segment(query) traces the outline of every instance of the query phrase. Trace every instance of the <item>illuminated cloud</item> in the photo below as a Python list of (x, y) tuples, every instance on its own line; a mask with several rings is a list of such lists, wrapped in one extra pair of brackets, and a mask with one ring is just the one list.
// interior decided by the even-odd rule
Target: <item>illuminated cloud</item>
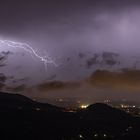
[(89, 78), (88, 81), (93, 87), (107, 89), (113, 90), (117, 89), (118, 90), (135, 91), (140, 91), (140, 70), (134, 70), (125, 69), (118, 71), (114, 71), (100, 70), (95, 71)]
[[(11, 84), (15, 84), (19, 85), (26, 84), (32, 86), (33, 92), (27, 92), (27, 95), (45, 97), (49, 95), (56, 96), (62, 95), (62, 98), (65, 94), (70, 97), (75, 96), (90, 97), (94, 98), (103, 97), (115, 97), (127, 95), (126, 92), (132, 92), (133, 96), (138, 97), (133, 92), (139, 92), (140, 79), (139, 70), (121, 70), (119, 69), (126, 68), (140, 69), (140, 46), (139, 48), (140, 41), (139, 37), (140, 33), (139, 27), (140, 23), (140, 1), (136, 0), (92, 0), (88, 1), (82, 0), (62, 0), (58, 1), (54, 0), (31, 0), (25, 1), (13, 0), (0, 2), (0, 17), (1, 21), (0, 28), (0, 32), (1, 46), (4, 42), (4, 47), (0, 47), (0, 51), (5, 51), (4, 56), (8, 50), (13, 53), (6, 62), (6, 67), (1, 67), (1, 73), (12, 76), (15, 78)], [(41, 62), (48, 62), (55, 65), (54, 60), (50, 59), (53, 58), (60, 67), (53, 67), (53, 65), (49, 65), (46, 72)], [(0, 66), (5, 66), (5, 58), (1, 57)], [(30, 77), (21, 84), (17, 79), (21, 79), (24, 77)], [(14, 91), (19, 91), (25, 88), (17, 87)], [(30, 54), (34, 56), (38, 62), (31, 59)], [(47, 52), (51, 58), (44, 53)], [(3, 40), (11, 40), (11, 42)], [(22, 43), (18, 42), (25, 42), (28, 44)], [(71, 82), (63, 82), (65, 81), (73, 81)], [(80, 82), (75, 82), (80, 80)]]
[(73, 89), (79, 87), (80, 87), (80, 83), (76, 82), (68, 82), (56, 81), (53, 81), (49, 82), (43, 83), (37, 86), (37, 89), (40, 91), (44, 91), (57, 90), (61, 90), (68, 89), (68, 90), (72, 88)]
[(5, 87), (5, 90), (11, 92), (16, 93), (20, 93), (26, 90), (26, 85), (22, 84), (23, 85), (19, 85), (14, 87)]
[(50, 97), (54, 97), (58, 98), (63, 97), (79, 97), (87, 101), (91, 100), (92, 102), (97, 100), (112, 99), (131, 99), (131, 100), (135, 99), (135, 100), (139, 99), (140, 95), (139, 96), (140, 88), (140, 70), (135, 70), (123, 69), (119, 71), (118, 71), (98, 70), (94, 72), (91, 76), (84, 80), (77, 82), (76, 81), (68, 82), (56, 81), (46, 82), (39, 85), (37, 85), (30, 90), (31, 95), (47, 98)]

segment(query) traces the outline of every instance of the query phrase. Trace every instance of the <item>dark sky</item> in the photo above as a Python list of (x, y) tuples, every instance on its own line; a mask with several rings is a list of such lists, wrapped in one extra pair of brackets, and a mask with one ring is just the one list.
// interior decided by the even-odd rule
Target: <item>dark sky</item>
[(38, 83), (53, 80), (77, 81), (82, 80), (90, 76), (96, 69), (118, 70), (125, 68), (140, 68), (139, 62), (140, 54), (140, 38), (139, 40), (140, 32), (140, 0), (130, 0), (43, 0), (0, 0), (0, 40), (7, 40), (29, 44), (40, 56), (44, 56), (46, 53), (55, 61), (58, 66), (56, 66), (49, 64), (45, 69), (43, 64), (37, 59), (33, 57), (23, 49), (9, 47), (5, 44), (0, 46), (0, 51), (9, 51), (13, 52), (9, 56), (6, 62), (7, 66), (0, 69), (8, 76), (13, 76), (17, 79), (25, 78), (26, 79), (30, 79), (28, 83)]
[(108, 12), (113, 13), (117, 12), (118, 13), (128, 8), (130, 8), (130, 10), (135, 7), (139, 7), (139, 1), (131, 0), (116, 0), (118, 1), (112, 0), (98, 0), (100, 1), (95, 0), (91, 0), (87, 1), (83, 0), (75, 0), (77, 1), (71, 0), (66, 0), (68, 1), (62, 0), (43, 0), (24, 0), (26, 1), (18, 0), (5, 0), (0, 2), (0, 9), (1, 25), (1, 29), (4, 33), (9, 35), (9, 33), (13, 34), (14, 33), (20, 33), (24, 33), (24, 30), (27, 26), (28, 28), (34, 24), (37, 26), (44, 24), (61, 23), (62, 21), (66, 24), (68, 24), (66, 21), (68, 20), (69, 22), (76, 23), (81, 23), (76, 26), (82, 26), (86, 21), (91, 15), (93, 16), (100, 13), (101, 12)]
[[(114, 49), (113, 46), (117, 45), (118, 41), (116, 40), (117, 36), (120, 42), (119, 46), (126, 44), (123, 39), (126, 38), (132, 37), (132, 31), (135, 35), (139, 33), (136, 28), (131, 26), (139, 26), (139, 10), (140, 2), (133, 0), (98, 0), (100, 1), (94, 0), (87, 1), (83, 0), (58, 0), (60, 1), (54, 0), (47, 1), (39, 0), (29, 0), (27, 1), (15, 0), (0, 2), (0, 16), (1, 22), (0, 26), (1, 36), (18, 39), (22, 41), (28, 42), (32, 44), (33, 47), (35, 43), (37, 45), (34, 47), (41, 48), (45, 48), (49, 46), (50, 51), (55, 51), (55, 48), (67, 48), (69, 50), (70, 46), (81, 48), (81, 44), (91, 47), (101, 48), (106, 47), (105, 49)], [(120, 34), (129, 34), (130, 35), (126, 36), (120, 37)], [(123, 29), (123, 24), (127, 25), (126, 26), (123, 32), (121, 26)], [(104, 41), (101, 45), (99, 40), (101, 39)], [(109, 40), (111, 36), (113, 41)]]

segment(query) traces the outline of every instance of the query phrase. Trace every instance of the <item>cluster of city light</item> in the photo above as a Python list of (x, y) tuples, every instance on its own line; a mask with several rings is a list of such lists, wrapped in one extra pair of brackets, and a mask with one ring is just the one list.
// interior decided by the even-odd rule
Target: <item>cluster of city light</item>
[(137, 106), (134, 105), (130, 106), (132, 105), (127, 105), (121, 104), (121, 108), (135, 108)]
[(44, 56), (40, 55), (38, 51), (34, 50), (31, 46), (25, 43), (11, 41), (9, 40), (0, 40), (0, 47), (1, 47), (7, 46), (13, 48), (18, 48), (23, 50), (28, 53), (33, 57), (37, 58), (39, 60), (43, 63), (44, 63), (45, 66), (47, 66), (47, 64), (53, 64), (54, 66), (58, 66), (57, 65), (53, 59), (49, 56), (47, 54)]
[[(103, 133), (104, 134), (100, 133), (96, 133), (93, 135), (96, 139), (97, 137), (102, 138), (107, 138), (109, 136), (107, 134)], [(79, 134), (79, 138), (82, 139), (84, 139), (84, 136), (81, 134)], [(110, 135), (110, 137), (114, 137), (112, 136)]]
[(86, 109), (89, 105), (87, 104), (83, 104), (79, 107), (82, 109)]

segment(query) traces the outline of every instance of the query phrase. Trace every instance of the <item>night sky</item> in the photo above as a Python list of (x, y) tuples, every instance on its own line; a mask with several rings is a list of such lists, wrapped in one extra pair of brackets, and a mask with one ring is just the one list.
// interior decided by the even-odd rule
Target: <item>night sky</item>
[(140, 2), (135, 0), (43, 0), (0, 0), (0, 40), (7, 40), (29, 44), (40, 56), (45, 56), (46, 54), (58, 65), (50, 64), (44, 65), (44, 63), (28, 52), (21, 48), (15, 48), (8, 46), (5, 44), (0, 44), (0, 52), (4, 55), (2, 52), (10, 52), (4, 62), (6, 66), (0, 68), (1, 73), (3, 73), (8, 77), (6, 83), (4, 90), (16, 91), (17, 86), (19, 94), (25, 90), (25, 95), (33, 97), (35, 96), (44, 98), (49, 97), (84, 97), (82, 98), (91, 97), (97, 99), (113, 98), (118, 99), (138, 99), (139, 95), (140, 75), (140, 25)]

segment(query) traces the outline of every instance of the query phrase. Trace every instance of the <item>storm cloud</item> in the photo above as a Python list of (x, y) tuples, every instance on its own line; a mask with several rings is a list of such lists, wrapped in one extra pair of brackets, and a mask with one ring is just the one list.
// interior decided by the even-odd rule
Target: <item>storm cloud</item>
[[(10, 40), (29, 44), (32, 48), (39, 52), (40, 55), (45, 55), (46, 52), (53, 58), (58, 65), (56, 68), (50, 65), (45, 69), (44, 65), (38, 61), (35, 60), (23, 50), (13, 49), (6, 46), (0, 46), (0, 51), (9, 51), (13, 53), (6, 60), (6, 66), (0, 69), (4, 74), (9, 76), (13, 76), (17, 79), (21, 79), (28, 76), (28, 84), (37, 85), (38, 89), (44, 92), (55, 92), (59, 89), (66, 90), (60, 94), (62, 95), (66, 95), (67, 88), (72, 90), (68, 90), (71, 96), (78, 95), (85, 95), (84, 92), (88, 93), (86, 96), (91, 96), (98, 91), (98, 97), (107, 95), (108, 92), (112, 96), (111, 92), (106, 91), (111, 90), (120, 89), (125, 91), (126, 94), (129, 89), (136, 92), (139, 92), (139, 78), (134, 79), (139, 75), (140, 61), (139, 63), (140, 55), (140, 38), (139, 40), (140, 32), (140, 2), (136, 0), (92, 0), (87, 1), (83, 0), (35, 0), (5, 0), (0, 2), (0, 39)], [(134, 70), (133, 72), (127, 71), (119, 73), (121, 69), (125, 68)], [(105, 94), (100, 94), (98, 88), (104, 92), (107, 93)], [(37, 94), (37, 96), (44, 96), (44, 93)], [(121, 96), (119, 91), (119, 94), (115, 94), (115, 97)], [(109, 56), (113, 54), (118, 54), (115, 56)], [(103, 54), (98, 56), (94, 54)], [(131, 77), (131, 73), (135, 75)], [(88, 78), (88, 82), (84, 80)], [(105, 92), (103, 87), (107, 89)], [(48, 94), (53, 96), (53, 93)], [(98, 76), (103, 75), (102, 78)], [(80, 85), (78, 84), (80, 80)], [(99, 74), (97, 72), (98, 69)]]

